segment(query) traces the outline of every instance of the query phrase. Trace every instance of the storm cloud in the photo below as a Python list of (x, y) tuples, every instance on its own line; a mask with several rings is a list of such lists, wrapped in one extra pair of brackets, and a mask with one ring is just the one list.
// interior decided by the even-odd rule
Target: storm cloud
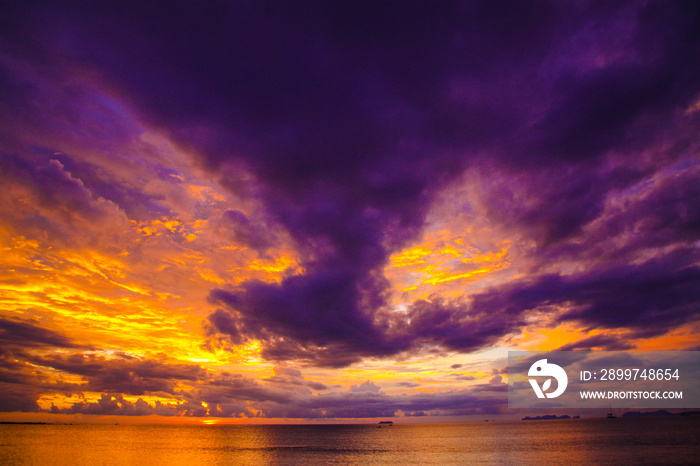
[[(123, 414), (207, 412), (202, 401), (229, 415), (252, 415), (243, 402), (255, 399), (260, 415), (286, 417), (387, 417), (399, 411), (419, 415), (442, 409), (452, 413), (499, 412), (503, 387), (498, 377), (469, 391), (407, 397), (388, 395), (370, 380), (342, 395), (303, 375), (294, 365), (342, 368), (362, 361), (419, 354), (470, 353), (501, 344), (535, 322), (598, 331), (560, 349), (629, 349), (640, 339), (658, 337), (697, 321), (700, 312), (698, 132), (700, 121), (700, 5), (694, 2), (320, 2), (212, 2), (205, 5), (152, 1), (147, 2), (44, 2), (3, 4), (0, 19), (0, 114), (8, 123), (0, 135), (0, 175), (13, 235), (22, 240), (64, 238), (66, 244), (92, 251), (133, 227), (133, 235), (109, 251), (114, 261), (96, 255), (83, 266), (126, 292), (163, 301), (204, 293), (209, 301), (168, 303), (169, 309), (202, 314), (204, 330), (179, 315), (167, 322), (211, 351), (258, 344), (261, 358), (278, 365), (262, 381), (211, 373), (201, 366), (117, 352), (105, 357), (33, 321), (0, 319), (0, 351), (19, 355), (22, 361), (82, 378), (83, 389), (103, 395), (98, 401), (81, 401), (57, 411)], [(508, 245), (507, 272), (469, 288), (410, 293), (410, 287), (397, 288), (387, 272), (393, 256), (420, 243), (428, 228), (443, 231), (459, 219), (459, 240)], [(147, 405), (122, 398), (152, 394), (179, 397), (180, 408)], [(28, 371), (6, 358), (8, 383), (32, 386)], [(36, 392), (26, 399), (10, 391), (8, 406), (36, 410)], [(167, 165), (176, 159), (201, 178), (196, 185)], [(127, 323), (142, 317), (117, 310), (127, 299), (107, 311)], [(464, 273), (483, 270), (475, 259), (453, 266)], [(188, 228), (165, 216), (177, 210), (187, 212)], [(238, 254), (217, 259), (215, 268), (205, 259), (224, 250)], [(181, 265), (203, 282), (172, 273)], [(35, 348), (60, 348), (66, 352), (28, 354)], [(226, 196), (208, 193), (212, 186), (224, 187)], [(84, 309), (71, 309), (71, 319), (87, 315)], [(83, 286), (99, 287), (76, 272)], [(191, 391), (178, 391), (177, 384), (192, 384)], [(465, 195), (444, 201), (452, 191)], [(471, 400), (479, 409), (461, 408)]]

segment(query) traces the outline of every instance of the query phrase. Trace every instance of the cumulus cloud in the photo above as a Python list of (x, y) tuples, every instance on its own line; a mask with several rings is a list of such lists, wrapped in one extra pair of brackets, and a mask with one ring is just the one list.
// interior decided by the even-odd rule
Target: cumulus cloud
[(381, 392), (381, 388), (373, 382), (369, 380), (367, 380), (361, 384), (355, 385), (351, 385), (350, 390), (352, 392), (360, 393), (363, 392), (378, 394)]

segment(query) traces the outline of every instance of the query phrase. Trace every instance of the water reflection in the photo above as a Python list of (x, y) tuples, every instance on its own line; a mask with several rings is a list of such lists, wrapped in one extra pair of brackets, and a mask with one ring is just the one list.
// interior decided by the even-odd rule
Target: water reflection
[(177, 465), (184, 464), (385, 464), (390, 463), (427, 464), (447, 464), (480, 462), (504, 464), (565, 463), (571, 464), (610, 463), (696, 463), (700, 458), (700, 417), (675, 417), (605, 420), (590, 420), (445, 424), (396, 425), (392, 428), (378, 429), (373, 425), (277, 426), (138, 426), (118, 425), (0, 425), (0, 464), (108, 465), (117, 464)]

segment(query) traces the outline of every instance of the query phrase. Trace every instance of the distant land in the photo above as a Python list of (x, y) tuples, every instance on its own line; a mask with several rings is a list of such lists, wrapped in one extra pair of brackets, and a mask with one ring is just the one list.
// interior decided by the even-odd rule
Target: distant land
[[(626, 412), (621, 416), (627, 418), (644, 417), (673, 416), (675, 415), (684, 416), (689, 416), (700, 415), (700, 411), (686, 411), (679, 413), (672, 413), (666, 410), (658, 410), (656, 411), (643, 412), (635, 411), (630, 411)], [(563, 415), (559, 416), (553, 415), (542, 415), (533, 417), (529, 416), (524, 417), (520, 420), (525, 421), (554, 420), (580, 419), (580, 416), (575, 416)]]
[(40, 425), (47, 424), (49, 423), (43, 422), (24, 422), (4, 421), (0, 421), (0, 424), (13, 424), (32, 425)]
[[(644, 412), (640, 412), (632, 411), (624, 413), (622, 417), (642, 417), (665, 416), (670, 416), (675, 415), (666, 410), (656, 410), (658, 411)], [(686, 411), (676, 414), (682, 416), (700, 415), (700, 411)]]
[(576, 419), (580, 419), (579, 415), (572, 417), (568, 415), (563, 415), (559, 416), (553, 415), (543, 415), (541, 416), (537, 416), (533, 417), (527, 416), (522, 418), (521, 420), (526, 421), (550, 420), (559, 420)]

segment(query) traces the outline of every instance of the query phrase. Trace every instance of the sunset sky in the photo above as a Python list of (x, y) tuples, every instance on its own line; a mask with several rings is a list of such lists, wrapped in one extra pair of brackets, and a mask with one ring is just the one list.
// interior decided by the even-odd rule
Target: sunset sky
[(497, 2), (330, 1), (142, 2), (59, 2), (5, 1), (0, 12), (0, 420), (69, 419), (119, 416), (168, 422), (350, 420), (401, 417), (419, 420), (508, 415), (506, 370), (508, 349), (700, 350), (700, 2)]

